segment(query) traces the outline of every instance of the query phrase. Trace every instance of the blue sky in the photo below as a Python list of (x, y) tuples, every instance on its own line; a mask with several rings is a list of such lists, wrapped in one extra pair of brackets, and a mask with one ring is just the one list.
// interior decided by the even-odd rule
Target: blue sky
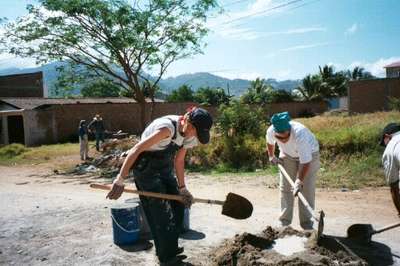
[[(302, 78), (307, 74), (317, 72), (319, 65), (332, 64), (338, 70), (351, 68), (357, 65), (362, 66), (376, 75), (384, 76), (383, 66), (395, 61), (400, 61), (400, 1), (396, 0), (224, 0), (219, 2), (226, 12), (210, 19), (208, 23), (211, 30), (206, 39), (207, 45), (203, 54), (177, 62), (170, 66), (167, 76), (175, 76), (186, 73), (207, 72), (230, 78), (240, 78), (253, 79), (257, 77), (282, 79), (293, 79)], [(0, 17), (7, 17), (11, 20), (26, 13), (25, 6), (36, 1), (31, 0), (0, 0)], [(6, 55), (0, 55), (0, 68), (16, 66), (31, 66), (32, 60), (11, 59)]]

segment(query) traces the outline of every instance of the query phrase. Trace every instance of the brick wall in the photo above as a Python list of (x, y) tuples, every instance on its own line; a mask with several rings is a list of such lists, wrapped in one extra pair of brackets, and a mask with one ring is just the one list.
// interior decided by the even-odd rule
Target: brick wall
[(317, 102), (298, 102), (280, 103), (276, 103), (268, 105), (267, 110), (270, 115), (280, 112), (288, 111), (293, 118), (303, 116), (306, 114), (320, 114), (328, 110), (328, 104), (325, 102), (319, 101)]
[(42, 72), (35, 72), (37, 73), (20, 74), (14, 75), (0, 76), (0, 97), (43, 97), (43, 81)]
[(371, 112), (389, 110), (389, 102), (388, 97), (393, 97), (400, 98), (400, 78), (386, 78), (384, 79), (377, 79), (369, 80), (353, 81), (349, 82), (349, 94), (348, 92), (349, 101), (348, 103), (350, 112), (359, 113), (366, 113)]
[[(107, 103), (105, 104), (77, 104), (51, 105), (44, 108), (24, 111), (25, 142), (27, 146), (31, 146), (75, 140), (78, 141), (77, 133), (79, 121), (83, 119), (90, 122), (97, 113), (103, 117), (105, 126), (108, 131), (116, 131), (120, 130), (132, 134), (141, 134), (140, 112), (139, 105), (130, 103), (118, 104)], [(274, 112), (289, 111), (292, 117), (296, 117), (305, 112), (321, 113), (327, 110), (327, 104), (323, 102), (316, 102), (306, 103), (287, 103), (273, 104), (268, 106), (268, 113), (272, 115)], [(195, 104), (192, 103), (155, 103), (153, 107), (153, 119), (150, 118), (150, 112), (151, 104), (146, 105), (146, 113), (148, 114), (147, 121), (149, 122), (155, 118), (169, 114), (184, 114), (187, 108)], [(205, 107), (215, 119), (217, 115), (217, 107)]]

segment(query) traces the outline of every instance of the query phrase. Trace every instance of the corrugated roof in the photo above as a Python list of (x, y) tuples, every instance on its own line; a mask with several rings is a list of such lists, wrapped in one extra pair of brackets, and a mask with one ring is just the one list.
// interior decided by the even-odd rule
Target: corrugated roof
[[(55, 105), (78, 104), (95, 104), (116, 103), (114, 104), (121, 103), (136, 103), (135, 99), (128, 98), (124, 98), (80, 98), (70, 99), (48, 98), (0, 98), (0, 102), (1, 101), (21, 109), (31, 110), (39, 107), (45, 105)], [(155, 102), (163, 102), (162, 100), (156, 99)]]
[(400, 67), (400, 61), (396, 62), (394, 62), (388, 65), (384, 66), (384, 68), (385, 68)]

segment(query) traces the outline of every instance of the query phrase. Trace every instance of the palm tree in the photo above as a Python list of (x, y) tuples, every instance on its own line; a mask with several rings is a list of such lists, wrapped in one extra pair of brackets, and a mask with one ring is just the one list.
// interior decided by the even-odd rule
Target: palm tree
[(321, 76), (317, 74), (318, 75), (307, 75), (302, 81), (302, 85), (296, 88), (294, 93), (299, 95), (300, 97), (301, 98), (307, 101), (318, 100), (322, 100), (324, 97), (322, 92), (321, 91), (322, 84), (322, 80)]
[(370, 73), (371, 72), (365, 71), (366, 70), (362, 67), (356, 66), (352, 71), (350, 70), (347, 71), (346, 76), (351, 80), (356, 80), (371, 79), (375, 77)]

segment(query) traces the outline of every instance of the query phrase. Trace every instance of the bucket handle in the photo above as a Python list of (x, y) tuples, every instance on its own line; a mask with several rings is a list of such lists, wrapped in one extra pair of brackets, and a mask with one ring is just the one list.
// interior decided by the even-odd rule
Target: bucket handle
[(111, 214), (111, 217), (112, 219), (119, 228), (123, 231), (127, 233), (131, 233), (138, 232), (141, 230), (139, 229), (131, 230), (127, 230), (120, 225), (116, 220), (114, 216)]

